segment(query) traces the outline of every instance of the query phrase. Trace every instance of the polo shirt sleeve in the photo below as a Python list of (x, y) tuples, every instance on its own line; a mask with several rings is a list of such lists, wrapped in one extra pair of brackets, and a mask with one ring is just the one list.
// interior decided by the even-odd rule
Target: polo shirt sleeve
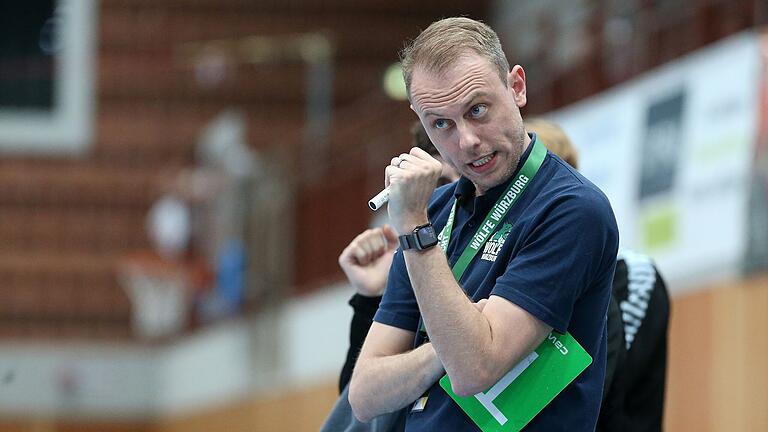
[(398, 249), (393, 260), (392, 266), (390, 268), (387, 284), (382, 301), (374, 317), (374, 321), (399, 328), (405, 330), (415, 332), (418, 330), (418, 324), (420, 316), (418, 307), (405, 264), (402, 251)]
[(609, 204), (603, 196), (589, 191), (585, 194), (567, 194), (552, 203), (548, 211), (542, 212), (541, 218), (535, 222), (522, 239), (523, 244), (509, 263), (505, 271), (497, 280), (491, 294), (500, 296), (518, 305), (560, 333), (566, 333), (576, 301), (601, 273), (611, 268), (607, 260), (615, 260), (618, 239)]

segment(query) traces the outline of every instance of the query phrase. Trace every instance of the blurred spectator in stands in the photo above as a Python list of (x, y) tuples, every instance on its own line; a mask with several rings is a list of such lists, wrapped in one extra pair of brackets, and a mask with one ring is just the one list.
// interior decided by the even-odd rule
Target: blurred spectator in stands
[(185, 181), (187, 171), (183, 170), (177, 174), (159, 181), (160, 195), (150, 208), (145, 222), (152, 249), (133, 252), (120, 260), (118, 271), (120, 281), (132, 302), (132, 326), (137, 337), (152, 339), (173, 336), (187, 329), (193, 322), (193, 304), (203, 291), (211, 286), (211, 268), (194, 248), (194, 205), (196, 198)]

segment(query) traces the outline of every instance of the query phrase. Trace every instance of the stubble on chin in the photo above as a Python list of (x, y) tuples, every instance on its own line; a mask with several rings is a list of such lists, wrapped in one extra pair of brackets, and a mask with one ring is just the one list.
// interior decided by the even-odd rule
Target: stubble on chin
[(509, 165), (504, 175), (504, 179), (502, 183), (510, 178), (520, 163), (521, 157), (525, 149), (525, 137), (526, 132), (523, 130), (517, 137), (512, 139), (513, 143), (511, 152), (510, 153), (510, 158)]

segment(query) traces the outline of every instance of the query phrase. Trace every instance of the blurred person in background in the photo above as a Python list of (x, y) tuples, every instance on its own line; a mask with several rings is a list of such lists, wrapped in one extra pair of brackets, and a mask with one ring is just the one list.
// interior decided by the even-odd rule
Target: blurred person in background
[(525, 125), (527, 131), (534, 133), (540, 138), (550, 152), (555, 154), (574, 168), (578, 169), (579, 154), (578, 151), (562, 129), (556, 124), (550, 121), (539, 118), (526, 118)]
[[(592, 430), (595, 426), (602, 395), (606, 350), (606, 315), (618, 244), (618, 231), (608, 200), (597, 188), (525, 132), (519, 110), (526, 102), (525, 74), (519, 64), (510, 69), (495, 32), (485, 25), (467, 18), (449, 18), (432, 24), (404, 50), (402, 64), (411, 104), (441, 155), (463, 175), (456, 183), (435, 189), (442, 165), (418, 147), (394, 158), (386, 169), (386, 185), (390, 187), (389, 216), (404, 251), (395, 254), (384, 297), (360, 354), (350, 385), (349, 399), (357, 418), (366, 421), (379, 415), (408, 407), (405, 430), (478, 430), (476, 425), (437, 382), (446, 371), (457, 396), (470, 396), (488, 389), (537, 347), (553, 331), (571, 334), (594, 361), (527, 424), (530, 430), (554, 430), (568, 424), (569, 430)], [(448, 261), (455, 263), (464, 250), (472, 254), (484, 246), (465, 247), (473, 237), (487, 246), (479, 260), (460, 258), (467, 264), (465, 277), (454, 277)], [(501, 212), (502, 232), (481, 233), (491, 215)], [(438, 232), (448, 225), (449, 214), (454, 235), (442, 232), (444, 252), (438, 248)], [(520, 201), (502, 199), (509, 196), (520, 197)], [(515, 175), (521, 169), (530, 176)]]
[(620, 431), (624, 432), (661, 431), (663, 426), (663, 414), (667, 364), (667, 340), (670, 309), (670, 302), (666, 284), (649, 256), (622, 248), (619, 253), (612, 289), (613, 303), (619, 306), (620, 313), (618, 322), (622, 325), (623, 345), (615, 346), (616, 366), (611, 379), (605, 382), (604, 398), (596, 431)]

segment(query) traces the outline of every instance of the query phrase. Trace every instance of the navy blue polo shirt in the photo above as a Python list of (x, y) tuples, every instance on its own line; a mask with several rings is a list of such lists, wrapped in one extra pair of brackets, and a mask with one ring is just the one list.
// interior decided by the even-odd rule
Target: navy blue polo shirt
[[(530, 422), (525, 430), (558, 431), (594, 431), (601, 401), (606, 359), (606, 316), (618, 247), (618, 229), (608, 200), (599, 189), (558, 157), (548, 152), (538, 172), (516, 204), (512, 207), (498, 230), (478, 253), (459, 282), (473, 302), (496, 294), (516, 304), (559, 332), (570, 332), (593, 358), (593, 363)], [(509, 182), (496, 186), (480, 197), (474, 197), (474, 185), (464, 178), (436, 190), (428, 208), (428, 216), (439, 233), (445, 225), (454, 200), (458, 203), (451, 238), (446, 252), (450, 266), (455, 263), (496, 201), (507, 189)], [(414, 332), (418, 329), (420, 315), (401, 251), (397, 251), (392, 265), (385, 294), (375, 318), (377, 322)], [(436, 383), (431, 387), (425, 410), (408, 414), (406, 431), (475, 431), (479, 429)], [(533, 145), (529, 145), (521, 160), (529, 155)]]

